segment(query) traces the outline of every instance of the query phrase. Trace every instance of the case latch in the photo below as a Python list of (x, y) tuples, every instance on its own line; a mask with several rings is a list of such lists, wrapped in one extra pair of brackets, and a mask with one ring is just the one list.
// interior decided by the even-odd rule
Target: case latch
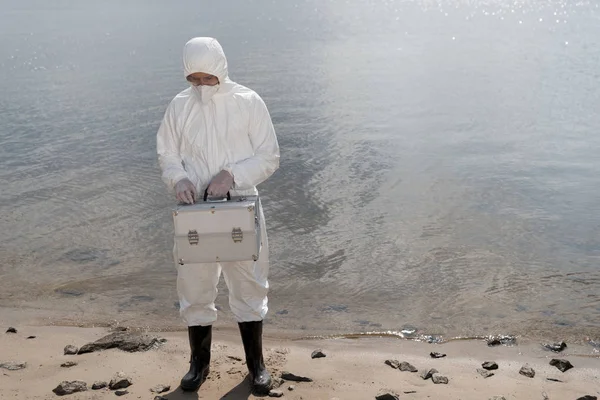
[(242, 228), (233, 228), (232, 231), (232, 238), (235, 244), (236, 243), (242, 242), (243, 238), (243, 233), (241, 229)]
[(196, 230), (190, 230), (188, 233), (188, 240), (191, 246), (192, 245), (198, 245), (199, 241), (199, 236)]

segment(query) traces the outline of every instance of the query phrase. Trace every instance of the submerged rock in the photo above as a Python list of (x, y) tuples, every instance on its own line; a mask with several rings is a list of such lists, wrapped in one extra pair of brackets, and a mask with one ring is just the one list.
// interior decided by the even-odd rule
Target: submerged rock
[(555, 352), (560, 352), (567, 348), (567, 344), (563, 341), (559, 343), (547, 344), (545, 344), (542, 346), (548, 350)]
[(500, 336), (491, 337), (489, 338), (487, 343), (490, 347), (494, 346), (505, 345), (515, 345), (516, 343), (516, 337), (515, 337), (511, 335), (498, 335)]

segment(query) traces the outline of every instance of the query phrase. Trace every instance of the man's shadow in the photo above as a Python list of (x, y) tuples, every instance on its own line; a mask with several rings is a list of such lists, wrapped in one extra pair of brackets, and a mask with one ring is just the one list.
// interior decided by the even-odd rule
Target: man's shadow
[[(246, 375), (246, 378), (235, 387), (228, 392), (219, 399), (221, 400), (247, 400), (252, 393), (249, 379)], [(163, 397), (168, 400), (196, 400), (200, 398), (197, 392), (185, 392), (179, 387), (174, 391), (167, 394), (162, 394)], [(202, 387), (197, 391), (201, 393)], [(268, 397), (266, 396), (257, 396), (255, 397)]]

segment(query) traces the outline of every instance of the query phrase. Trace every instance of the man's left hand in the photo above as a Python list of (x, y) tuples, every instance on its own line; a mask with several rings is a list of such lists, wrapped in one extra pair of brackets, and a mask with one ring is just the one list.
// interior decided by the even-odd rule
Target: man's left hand
[(234, 178), (228, 171), (223, 170), (218, 174), (216, 175), (210, 183), (207, 191), (209, 196), (225, 196), (229, 191), (232, 187), (234, 183)]

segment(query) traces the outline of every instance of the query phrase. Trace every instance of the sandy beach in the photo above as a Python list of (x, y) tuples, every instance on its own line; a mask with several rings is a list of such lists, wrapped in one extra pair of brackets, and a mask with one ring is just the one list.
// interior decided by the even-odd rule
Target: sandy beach
[[(265, 360), (273, 375), (280, 377), (283, 371), (310, 378), (312, 382), (283, 381), (279, 388), (286, 399), (373, 399), (384, 393), (397, 394), (399, 399), (446, 399), (479, 400), (502, 396), (506, 399), (574, 400), (587, 395), (600, 396), (600, 358), (587, 347), (570, 346), (561, 353), (546, 351), (537, 343), (522, 343), (512, 346), (489, 347), (486, 341), (459, 341), (437, 344), (383, 337), (310, 339), (281, 338), (266, 331), (265, 336)], [(60, 397), (52, 392), (63, 381), (84, 381), (88, 391), (67, 395), (59, 398), (80, 399), (107, 399), (116, 397), (115, 391), (109, 389), (91, 390), (95, 381), (109, 382), (116, 373), (122, 372), (130, 377), (132, 382), (122, 399), (153, 399), (158, 395), (149, 390), (158, 385), (168, 385), (171, 389), (159, 395), (170, 400), (191, 399), (255, 399), (249, 392), (241, 344), (238, 334), (232, 327), (214, 329), (211, 374), (198, 393), (183, 393), (178, 387), (181, 376), (187, 371), (188, 347), (186, 331), (145, 333), (167, 340), (147, 351), (130, 353), (119, 349), (110, 349), (86, 354), (64, 355), (66, 345), (80, 347), (110, 334), (115, 329), (28, 325), (14, 325), (18, 333), (5, 333), (11, 321), (2, 320), (0, 339), (0, 363), (25, 363), (26, 367), (19, 370), (0, 369), (0, 399), (55, 399)], [(420, 371), (436, 368), (439, 374), (448, 378), (448, 384), (435, 384), (431, 379), (423, 380)], [(419, 372), (400, 371), (386, 364), (386, 359), (411, 363)], [(476, 371), (488, 360), (499, 364), (492, 377), (485, 378)], [(548, 363), (554, 358), (567, 359), (575, 367), (563, 373)], [(526, 365), (534, 369), (536, 375), (532, 378), (520, 374), (519, 370)], [(312, 359), (311, 353), (320, 348), (326, 356)], [(446, 354), (443, 358), (432, 359), (430, 352)], [(60, 367), (70, 360), (77, 364), (70, 367)]]

